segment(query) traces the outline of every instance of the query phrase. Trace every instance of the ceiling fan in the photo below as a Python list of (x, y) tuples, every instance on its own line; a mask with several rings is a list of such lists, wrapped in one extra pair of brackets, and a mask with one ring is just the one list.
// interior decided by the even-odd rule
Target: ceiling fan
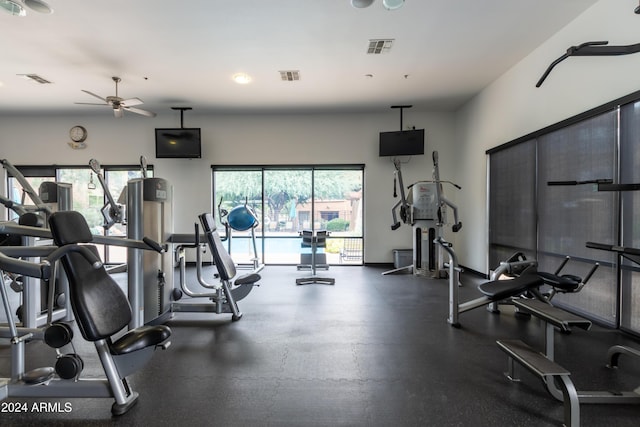
[(76, 102), (76, 104), (89, 105), (105, 105), (110, 106), (113, 110), (115, 117), (119, 118), (123, 117), (124, 110), (149, 117), (155, 117), (156, 113), (138, 108), (134, 108), (133, 106), (143, 104), (143, 101), (137, 98), (124, 99), (118, 96), (118, 83), (122, 80), (118, 77), (112, 77), (112, 79), (115, 83), (115, 96), (108, 96), (104, 98), (87, 90), (81, 90), (84, 92), (103, 101), (103, 103), (96, 103)]

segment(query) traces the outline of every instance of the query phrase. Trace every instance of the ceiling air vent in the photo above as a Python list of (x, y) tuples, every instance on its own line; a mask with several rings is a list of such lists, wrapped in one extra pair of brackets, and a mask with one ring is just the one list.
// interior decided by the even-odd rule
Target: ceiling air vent
[(366, 54), (376, 54), (387, 53), (391, 49), (394, 39), (370, 39), (368, 49)]
[(51, 84), (52, 82), (47, 80), (44, 78), (36, 74), (17, 74), (27, 79), (29, 79), (41, 84)]
[(296, 81), (300, 80), (300, 75), (299, 70), (290, 70), (286, 71), (280, 71), (281, 79), (283, 81)]

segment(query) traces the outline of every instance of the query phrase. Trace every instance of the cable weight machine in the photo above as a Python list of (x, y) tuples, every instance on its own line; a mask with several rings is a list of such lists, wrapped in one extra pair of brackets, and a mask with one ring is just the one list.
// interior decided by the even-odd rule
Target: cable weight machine
[(458, 217), (457, 206), (444, 196), (443, 183), (450, 184), (461, 190), (460, 186), (450, 181), (440, 180), (438, 156), (438, 151), (433, 151), (432, 155), (433, 165), (432, 180), (415, 182), (407, 187), (408, 195), (406, 194), (402, 177), (401, 163), (398, 158), (394, 158), (394, 197), (397, 197), (397, 189), (400, 188), (400, 199), (392, 208), (393, 223), (391, 229), (396, 230), (404, 223), (413, 226), (413, 249), (412, 264), (388, 271), (382, 274), (390, 274), (405, 270), (411, 270), (415, 275), (426, 276), (437, 278), (446, 277), (447, 271), (443, 269), (443, 257), (440, 249), (434, 241), (443, 237), (443, 228), (448, 225), (447, 214), (447, 208), (451, 208), (454, 216), (452, 231), (457, 232), (462, 228), (462, 224)]

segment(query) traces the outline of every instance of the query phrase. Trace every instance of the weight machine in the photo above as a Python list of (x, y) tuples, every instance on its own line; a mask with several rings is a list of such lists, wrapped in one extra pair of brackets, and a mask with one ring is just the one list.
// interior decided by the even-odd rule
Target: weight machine
[[(172, 315), (177, 312), (206, 313), (231, 313), (233, 322), (238, 320), (243, 316), (236, 302), (246, 297), (262, 277), (255, 271), (242, 275), (237, 274), (235, 264), (225, 249), (221, 238), (216, 229), (215, 221), (212, 214), (204, 213), (198, 216), (205, 235), (201, 237), (199, 226), (196, 222), (194, 236), (173, 234), (171, 238), (173, 243), (180, 243), (175, 248), (176, 261), (179, 265), (180, 277), (180, 287), (175, 287), (172, 292), (172, 301), (168, 309), (168, 314)], [(215, 284), (209, 283), (203, 278), (202, 263), (202, 237), (204, 237), (213, 257), (220, 282)], [(186, 280), (186, 267), (185, 252), (186, 248), (196, 249), (196, 274), (198, 283), (204, 288), (204, 292), (191, 289)], [(181, 302), (184, 293), (192, 301)], [(208, 302), (194, 302), (198, 299), (208, 299)]]
[[(1, 285), (0, 290), (4, 310), (9, 321), (8, 327), (0, 328), (0, 336), (11, 340), (11, 377), (0, 379), (0, 400), (12, 397), (31, 397), (40, 398), (63, 397), (69, 398), (110, 397), (115, 399), (112, 409), (113, 415), (123, 415), (137, 402), (138, 394), (131, 389), (126, 377), (140, 368), (152, 355), (155, 349), (168, 347), (171, 330), (165, 326), (145, 327), (136, 329), (116, 338), (111, 338), (126, 326), (131, 315), (130, 307), (124, 294), (117, 283), (108, 275), (98, 256), (94, 246), (83, 244), (95, 241), (85, 220), (78, 212), (66, 211), (52, 214), (50, 218), (51, 231), (47, 229), (15, 225), (12, 230), (4, 229), (0, 232), (10, 231), (38, 237), (52, 238), (56, 246), (44, 247), (0, 247), (0, 270), (48, 281), (55, 277), (53, 266), (60, 260), (70, 281), (70, 299), (82, 337), (94, 345), (107, 378), (79, 379), (85, 363), (76, 352), (64, 354), (59, 350), (69, 344), (73, 349), (73, 329), (68, 322), (57, 322), (49, 324), (46, 328), (32, 328), (18, 327), (13, 318), (6, 289)], [(42, 367), (26, 371), (25, 366), (26, 343), (34, 339), (44, 340), (46, 344), (55, 349), (57, 354), (55, 367)], [(118, 239), (128, 244), (147, 249), (160, 247), (157, 243), (149, 241), (130, 241)], [(33, 250), (42, 260), (36, 263), (15, 258)]]
[[(46, 205), (21, 172), (16, 168), (6, 159), (2, 159), (0, 162), (7, 172), (18, 181), (22, 189), (22, 194), (20, 204), (6, 197), (0, 196), (0, 202), (20, 216), (27, 213), (31, 213), (40, 216), (45, 215), (42, 219), (42, 224), (45, 224), (48, 217), (52, 212), (49, 206)], [(27, 201), (27, 196), (33, 202), (34, 206), (28, 206), (24, 203)]]
[(445, 274), (441, 252), (435, 240), (442, 237), (442, 228), (447, 225), (447, 208), (452, 208), (454, 216), (453, 232), (457, 232), (462, 228), (462, 224), (459, 220), (457, 207), (444, 196), (443, 183), (450, 184), (461, 190), (460, 186), (450, 181), (444, 181), (440, 179), (438, 159), (438, 151), (433, 151), (432, 156), (433, 164), (432, 181), (419, 181), (407, 187), (410, 192), (406, 197), (402, 176), (401, 163), (398, 158), (394, 158), (394, 197), (397, 197), (397, 188), (400, 187), (400, 200), (392, 207), (393, 224), (390, 229), (395, 230), (401, 226), (398, 216), (402, 222), (413, 226), (413, 264), (382, 273), (389, 274), (405, 270), (411, 270), (414, 274), (425, 276), (431, 273), (431, 277), (440, 278)]
[[(18, 275), (9, 272), (4, 275), (10, 282), (11, 289), (21, 295), (22, 303), (17, 309), (16, 314), (23, 327), (35, 328), (52, 321), (71, 317), (70, 310), (66, 301), (66, 296), (68, 289), (68, 284), (64, 275), (58, 275), (55, 280), (43, 281), (33, 277)], [(17, 224), (38, 227), (46, 227), (48, 219), (54, 211), (72, 210), (72, 184), (46, 181), (40, 184), (37, 193), (21, 172), (7, 160), (3, 159), (2, 164), (9, 174), (18, 182), (22, 189), (22, 194), (19, 203), (7, 197), (0, 196), (0, 203), (17, 214)], [(49, 240), (27, 235), (7, 234), (1, 245), (28, 247), (41, 246), (50, 244)], [(36, 253), (32, 255), (20, 255), (32, 262), (38, 262), (40, 255)], [(27, 198), (32, 202), (27, 206)], [(9, 225), (16, 223), (10, 220)]]

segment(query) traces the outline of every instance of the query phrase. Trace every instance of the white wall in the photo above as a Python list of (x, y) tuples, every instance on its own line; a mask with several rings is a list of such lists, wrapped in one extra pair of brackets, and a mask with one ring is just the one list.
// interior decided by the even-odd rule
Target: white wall
[(612, 46), (640, 43), (640, 17), (632, 12), (639, 3), (635, 0), (601, 0), (512, 68), (458, 111), (456, 119), (456, 138), (459, 152), (464, 154), (460, 166), (456, 170), (455, 179), (467, 190), (459, 202), (465, 226), (458, 239), (457, 251), (461, 264), (478, 271), (488, 272), (487, 262), (488, 228), (486, 201), (486, 150), (545, 127), (633, 92), (640, 90), (640, 54), (614, 57), (570, 57), (556, 67), (540, 88), (535, 88), (535, 84), (550, 63), (564, 53), (568, 47), (588, 41), (608, 40)]
[[(154, 159), (154, 127), (179, 127), (179, 115), (171, 111), (152, 119), (134, 116), (116, 120), (105, 110), (94, 115), (73, 117), (40, 115), (0, 117), (0, 158), (7, 158), (15, 165), (57, 164), (62, 165), (85, 165), (93, 157), (105, 165), (137, 164), (140, 155), (144, 155), (153, 166), (155, 176), (166, 178), (172, 185), (174, 192), (174, 232), (191, 233), (198, 214), (211, 210), (211, 165), (350, 164), (365, 164), (365, 262), (393, 262), (392, 249), (412, 247), (410, 228), (406, 226), (391, 232), (391, 208), (396, 201), (393, 197), (393, 166), (389, 158), (378, 158), (378, 132), (399, 129), (399, 112), (395, 110), (377, 114), (367, 113), (358, 114), (220, 115), (197, 114), (193, 111), (185, 113), (185, 127), (202, 127), (203, 159)], [(430, 178), (432, 169), (430, 151), (440, 151), (441, 175), (443, 179), (451, 178), (455, 162), (453, 113), (446, 113), (404, 110), (404, 125), (426, 129), (426, 155), (413, 157), (403, 168), (406, 183)], [(67, 146), (69, 128), (77, 123), (85, 126), (89, 133), (86, 150), (73, 150)], [(4, 170), (2, 170), (2, 194), (6, 194)], [(454, 201), (456, 195), (448, 194)]]

